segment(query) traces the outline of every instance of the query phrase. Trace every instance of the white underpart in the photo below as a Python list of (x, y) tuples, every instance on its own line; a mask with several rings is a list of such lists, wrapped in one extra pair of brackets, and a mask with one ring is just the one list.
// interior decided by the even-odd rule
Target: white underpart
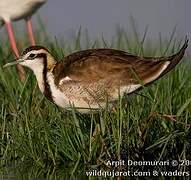
[(54, 82), (53, 74), (50, 72), (48, 72), (47, 75), (47, 80), (50, 86), (50, 88), (52, 95), (53, 100), (55, 103), (56, 104), (61, 107), (65, 108), (70, 107), (69, 99), (65, 96), (64, 92), (61, 92), (56, 86)]
[(20, 64), (29, 68), (33, 71), (36, 77), (40, 91), (43, 93), (44, 91), (44, 87), (43, 72), (43, 65), (39, 59), (35, 59), (37, 60), (31, 60), (25, 61), (21, 63)]
[(168, 66), (170, 63), (170, 61), (166, 61), (161, 70), (154, 76), (152, 76), (148, 79), (147, 79), (146, 83), (148, 83), (155, 80), (156, 79), (157, 79)]
[(133, 84), (131, 85), (125, 86), (121, 88), (120, 89), (120, 96), (123, 96), (125, 92), (126, 93), (128, 94), (136, 90), (142, 86), (141, 84)]
[(43, 93), (44, 91), (44, 86), (43, 73), (41, 72), (42, 71), (38, 69), (38, 70), (33, 71), (36, 77), (40, 91)]
[[(142, 86), (141, 84), (133, 84), (131, 85), (125, 86), (120, 88), (120, 96), (123, 96), (124, 93), (127, 93), (128, 94), (133, 92)], [(155, 76), (151, 76), (150, 78), (146, 80), (145, 84), (153, 81), (159, 77), (163, 71), (167, 68), (170, 63), (170, 61), (166, 61), (166, 62), (163, 66), (163, 67)]]
[(72, 80), (70, 77), (66, 76), (66, 77), (60, 80), (59, 85), (62, 85), (64, 83)]

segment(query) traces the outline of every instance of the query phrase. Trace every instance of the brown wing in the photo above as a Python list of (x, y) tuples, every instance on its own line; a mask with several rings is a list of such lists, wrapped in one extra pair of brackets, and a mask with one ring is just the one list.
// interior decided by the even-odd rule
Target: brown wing
[(66, 77), (69, 77), (72, 81), (84, 83), (99, 82), (97, 81), (103, 80), (107, 83), (112, 82), (112, 84), (128, 85), (131, 84), (139, 84), (141, 83), (146, 84), (151, 82), (157, 79), (168, 72), (175, 67), (182, 58), (188, 45), (188, 40), (186, 40), (183, 46), (179, 52), (169, 57), (151, 58), (143, 58), (126, 53), (127, 52), (111, 49), (98, 49), (86, 50), (71, 54), (64, 59), (64, 61), (59, 63), (53, 71), (56, 78), (55, 83), (58, 85), (61, 80)]

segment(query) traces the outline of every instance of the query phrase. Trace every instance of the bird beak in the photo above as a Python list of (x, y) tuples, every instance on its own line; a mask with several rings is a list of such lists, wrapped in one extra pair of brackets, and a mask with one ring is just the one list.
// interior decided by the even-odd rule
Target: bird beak
[(15, 61), (8, 63), (3, 66), (3, 68), (7, 68), (6, 67), (18, 64), (25, 61), (23, 60), (25, 59), (17, 59), (19, 60), (16, 59)]

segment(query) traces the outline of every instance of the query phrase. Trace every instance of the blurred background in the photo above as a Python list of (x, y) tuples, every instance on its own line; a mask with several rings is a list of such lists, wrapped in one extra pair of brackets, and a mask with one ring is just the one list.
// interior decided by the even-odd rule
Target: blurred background
[[(44, 24), (46, 30), (50, 36), (58, 38), (64, 36), (65, 39), (72, 39), (81, 26), (83, 30), (84, 29), (88, 29), (89, 34), (91, 38), (95, 38), (99, 37), (103, 35), (105, 39), (109, 39), (114, 36), (116, 31), (116, 27), (121, 27), (128, 31), (132, 28), (128, 27), (132, 25), (132, 20), (135, 24), (137, 29), (142, 35), (147, 27), (148, 28), (147, 37), (157, 39), (160, 32), (162, 37), (168, 37), (176, 26), (176, 35), (183, 37), (191, 33), (191, 22), (188, 20), (191, 16), (191, 0), (95, 0), (97, 1), (89, 0), (48, 0), (48, 2), (40, 8), (38, 12), (32, 18), (34, 26), (38, 27), (38, 22), (39, 16)], [(25, 27), (23, 21), (18, 23), (22, 24), (23, 29)]]
[[(95, 0), (97, 1), (89, 0), (49, 0), (38, 12), (44, 23), (46, 24), (47, 30), (53, 36), (65, 36), (65, 38), (71, 38), (76, 31), (80, 26), (83, 28), (87, 28), (89, 32), (91, 37), (95, 37), (100, 36), (103, 32), (104, 37), (109, 38), (114, 35), (116, 29), (116, 25), (128, 29), (131, 24), (131, 18), (133, 18), (140, 33), (144, 33), (146, 27), (148, 26), (148, 35), (154, 38), (160, 33), (164, 36), (168, 36), (176, 25), (176, 31), (179, 35), (183, 36), (187, 34), (191, 33), (191, 21), (188, 20), (191, 16), (191, 0)], [(33, 21), (36, 20), (36, 14)]]

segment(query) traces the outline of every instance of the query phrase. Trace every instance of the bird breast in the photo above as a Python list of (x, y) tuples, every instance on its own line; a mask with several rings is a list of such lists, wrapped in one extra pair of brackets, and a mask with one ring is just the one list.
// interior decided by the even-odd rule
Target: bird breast
[(52, 95), (52, 99), (54, 103), (61, 107), (66, 108), (70, 106), (69, 102), (70, 102), (68, 98), (65, 95), (63, 91), (62, 93), (55, 84), (54, 81), (54, 77), (52, 73), (50, 72), (48, 72), (47, 75), (47, 81), (50, 87), (51, 95)]

